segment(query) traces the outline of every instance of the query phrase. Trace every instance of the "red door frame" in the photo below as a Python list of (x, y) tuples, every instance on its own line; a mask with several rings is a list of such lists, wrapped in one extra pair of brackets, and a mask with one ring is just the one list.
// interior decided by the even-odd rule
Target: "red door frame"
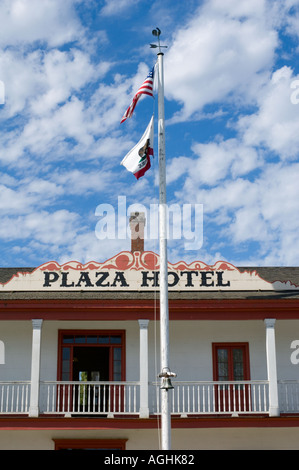
[[(221, 343), (212, 343), (213, 365), (213, 380), (217, 382), (219, 381), (218, 368), (217, 353), (218, 349), (228, 349), (228, 381), (234, 381), (233, 370), (233, 364), (232, 353), (233, 349), (243, 349), (243, 380), (245, 381), (250, 380), (249, 346), (248, 342), (225, 342)], [(230, 397), (231, 403), (235, 400), (237, 411), (251, 411), (248, 409), (250, 389), (249, 384), (241, 387), (241, 391), (235, 391), (235, 396), (233, 396), (232, 390), (229, 398), (228, 391), (221, 391), (219, 396), (219, 389), (217, 386), (215, 395), (216, 399), (216, 411), (225, 411), (227, 408), (227, 404)], [(219, 407), (219, 401), (220, 403), (220, 410)]]
[[(94, 343), (89, 344), (87, 343), (79, 343), (75, 344), (75, 343), (69, 345), (71, 349), (71, 353), (69, 361), (72, 363), (73, 357), (73, 348), (76, 347), (107, 347), (111, 348), (111, 352), (115, 348), (121, 348), (121, 381), (126, 381), (125, 352), (126, 349), (125, 344), (125, 330), (80, 330), (58, 330), (58, 353), (57, 358), (58, 362), (57, 367), (57, 381), (62, 381), (62, 366), (63, 340), (64, 336), (90, 336), (88, 335), (97, 336), (121, 336), (121, 343), (110, 344), (99, 344), (95, 345)], [(114, 375), (113, 365), (114, 367), (113, 354), (109, 354), (109, 381), (114, 381), (113, 373)], [(73, 370), (70, 366), (70, 376), (68, 380), (71, 381), (73, 380)], [(113, 391), (111, 388), (111, 397), (112, 395), (111, 404), (113, 399)], [(118, 399), (119, 390), (117, 390), (116, 395), (116, 399)]]

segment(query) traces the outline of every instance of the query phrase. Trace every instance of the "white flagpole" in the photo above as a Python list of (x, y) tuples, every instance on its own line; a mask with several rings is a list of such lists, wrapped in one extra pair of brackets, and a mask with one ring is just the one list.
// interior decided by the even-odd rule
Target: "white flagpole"
[(166, 191), (166, 175), (165, 152), (165, 126), (164, 103), (164, 79), (163, 58), (164, 54), (161, 51), (159, 46), (158, 61), (158, 147), (159, 169), (159, 234), (160, 256), (160, 275), (159, 279), (160, 289), (160, 336), (161, 372), (158, 376), (162, 378), (161, 397), (161, 445), (163, 450), (171, 450), (171, 422), (169, 402), (169, 389), (173, 388), (170, 381), (170, 377), (176, 375), (170, 372), (169, 363), (169, 320), (168, 297), (168, 270), (167, 247), (167, 214)]

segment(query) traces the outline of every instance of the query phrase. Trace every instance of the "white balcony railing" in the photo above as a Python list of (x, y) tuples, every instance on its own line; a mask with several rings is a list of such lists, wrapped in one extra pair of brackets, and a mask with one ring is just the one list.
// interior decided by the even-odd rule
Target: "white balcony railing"
[(284, 413), (299, 413), (299, 380), (278, 380), (278, 386), (280, 402), (280, 411)]
[[(241, 414), (245, 413), (256, 414), (264, 414), (269, 412), (269, 389), (267, 381), (218, 382), (176, 382), (172, 381), (174, 388), (168, 391), (170, 395), (170, 408), (173, 415), (187, 416), (188, 415), (211, 414)], [(157, 405), (155, 408), (157, 413), (160, 413), (159, 393), (156, 393)]]
[[(140, 415), (140, 395), (141, 391), (139, 382), (79, 382), (45, 381), (40, 384), (39, 405), (40, 414), (71, 416), (82, 415), (91, 415), (112, 417), (116, 415)], [(189, 415), (222, 414), (238, 415), (243, 414), (269, 414), (269, 381), (217, 382), (208, 381), (192, 382), (172, 381), (174, 389), (169, 390), (171, 413), (182, 417)], [(0, 416), (5, 414), (28, 415), (30, 410), (30, 381), (2, 381), (0, 385)], [(280, 380), (278, 384), (280, 413), (299, 413), (299, 380)], [(150, 383), (149, 388), (149, 411), (151, 415), (160, 414), (160, 383)]]
[(0, 382), (0, 414), (28, 414), (29, 410), (30, 396), (30, 382), (28, 381), (18, 382), (20, 381), (15, 381), (11, 382)]
[(139, 414), (139, 382), (84, 382), (80, 381), (74, 382), (54, 382), (43, 382), (41, 385), (40, 398), (40, 407), (41, 413), (48, 414), (79, 415), (81, 414), (113, 416), (116, 414)]

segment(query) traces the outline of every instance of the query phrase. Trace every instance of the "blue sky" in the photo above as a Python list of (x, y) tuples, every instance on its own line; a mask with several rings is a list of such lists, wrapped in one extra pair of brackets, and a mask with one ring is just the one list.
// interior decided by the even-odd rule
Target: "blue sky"
[[(95, 230), (102, 218), (98, 215), (104, 203), (118, 213), (120, 197), (125, 198), (127, 213), (138, 204), (145, 208), (147, 217), (158, 200), (157, 127), (155, 131), (155, 157), (150, 171), (138, 181), (119, 164), (127, 152), (138, 142), (154, 112), (157, 118), (157, 100), (147, 97), (139, 102), (133, 117), (120, 125), (120, 120), (135, 93), (156, 61), (157, 50), (148, 46), (155, 41), (151, 31), (158, 26), (162, 30), (161, 43), (168, 46), (164, 51), (167, 183), (167, 198), (169, 205), (183, 211), (183, 207), (202, 208), (202, 243), (187, 245), (184, 237), (169, 240), (169, 262), (199, 260), (212, 264), (219, 260), (226, 260), (237, 266), (297, 266), (299, 262), (298, 234), (299, 230), (299, 149), (299, 0), (183, 0), (62, 0), (0, 0), (0, 79), (5, 91), (0, 107), (0, 216), (1, 266), (37, 266), (47, 261), (103, 261), (121, 251), (130, 249), (130, 238), (100, 239)], [(158, 252), (158, 240), (147, 237), (144, 248)]]

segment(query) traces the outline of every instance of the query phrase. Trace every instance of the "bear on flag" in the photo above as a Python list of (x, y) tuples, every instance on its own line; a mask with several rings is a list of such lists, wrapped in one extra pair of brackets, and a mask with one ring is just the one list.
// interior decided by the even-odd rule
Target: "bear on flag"
[(153, 148), (153, 140), (154, 132), (153, 123), (154, 117), (153, 115), (141, 139), (133, 148), (124, 158), (121, 163), (128, 171), (132, 172), (137, 179), (143, 176), (147, 170), (151, 167), (151, 163), (150, 156), (153, 156), (154, 153)]

